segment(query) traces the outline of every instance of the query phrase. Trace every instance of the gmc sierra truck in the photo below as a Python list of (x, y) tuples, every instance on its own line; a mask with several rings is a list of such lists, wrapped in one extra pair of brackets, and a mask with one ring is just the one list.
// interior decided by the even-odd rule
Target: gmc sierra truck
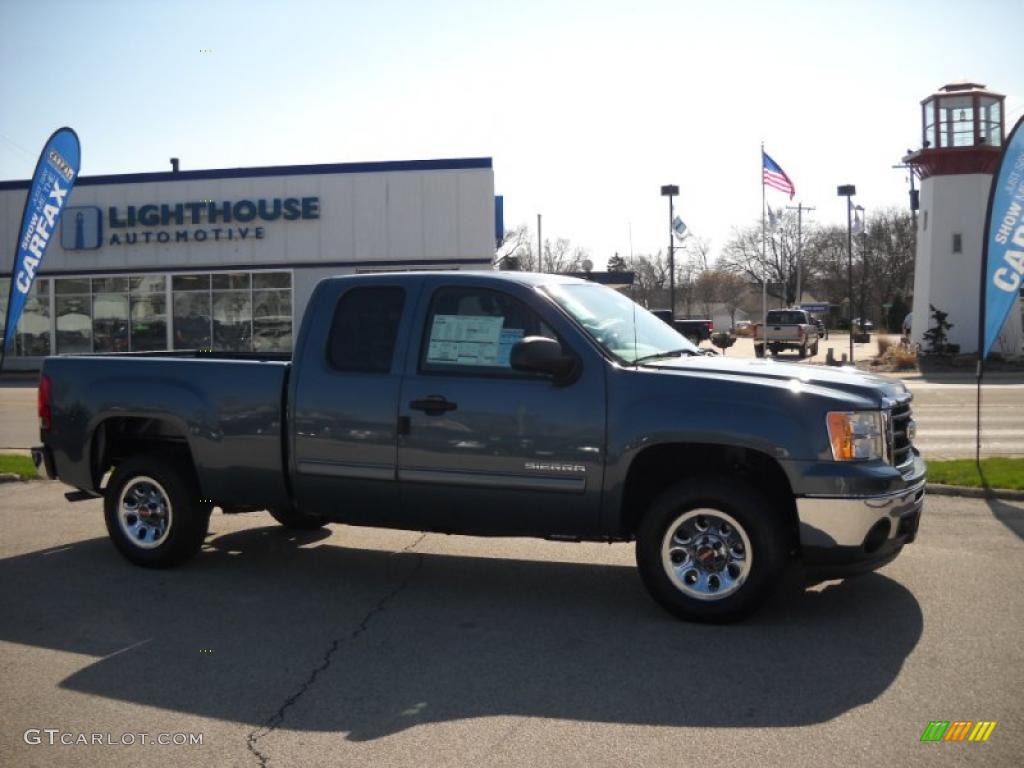
[(813, 356), (818, 353), (819, 339), (819, 327), (809, 313), (800, 309), (781, 309), (767, 311), (765, 324), (757, 323), (754, 329), (755, 356), (765, 357), (765, 344), (773, 356), (785, 349), (795, 349), (801, 359), (809, 355)]
[(331, 522), (445, 533), (634, 543), (639, 575), (656, 602), (683, 619), (719, 622), (736, 620), (756, 609), (791, 568), (803, 567), (810, 579), (840, 577), (879, 568), (915, 538), (924, 497), (925, 465), (912, 443), (911, 396), (901, 382), (855, 371), (706, 356), (673, 329), (611, 288), (563, 276), (505, 272), (439, 272), (335, 277), (320, 281), (310, 299), (291, 360), (227, 359), (196, 353), (50, 357), (44, 361), (38, 390), (42, 445), (32, 451), (38, 467), (76, 489), (68, 499), (103, 496), (107, 531), (120, 553), (137, 565), (159, 567), (182, 562), (200, 551), (213, 507), (227, 513), (266, 509), (284, 526), (311, 529)]

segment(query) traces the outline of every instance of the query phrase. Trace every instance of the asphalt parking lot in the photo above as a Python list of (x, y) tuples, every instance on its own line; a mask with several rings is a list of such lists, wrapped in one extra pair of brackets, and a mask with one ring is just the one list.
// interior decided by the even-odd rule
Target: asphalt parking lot
[[(783, 595), (745, 624), (723, 627), (690, 626), (667, 617), (644, 593), (632, 563), (632, 547), (424, 535), (331, 525), (327, 530), (298, 536), (279, 527), (265, 513), (213, 518), (207, 545), (197, 559), (174, 571), (148, 571), (127, 565), (107, 542), (98, 501), (66, 504), (61, 484), (38, 482), (0, 486), (0, 766), (178, 765), (543, 766), (831, 765), (1017, 765), (1024, 745), (1024, 596), (1024, 504), (931, 496), (917, 541), (880, 573)], [(988, 743), (920, 743), (925, 726), (933, 720), (997, 720)], [(60, 735), (85, 733), (117, 741), (125, 734), (202, 734), (203, 745), (60, 745)], [(42, 731), (42, 744), (25, 744), (27, 729)], [(58, 744), (46, 744), (45, 729), (58, 729)]]

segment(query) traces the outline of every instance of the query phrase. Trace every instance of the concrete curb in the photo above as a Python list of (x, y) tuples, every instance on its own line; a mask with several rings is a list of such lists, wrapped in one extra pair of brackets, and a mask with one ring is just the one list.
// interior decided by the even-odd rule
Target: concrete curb
[(990, 498), (1017, 501), (1024, 501), (1024, 490), (1019, 490), (984, 488), (956, 486), (949, 485), (928, 483), (926, 487), (927, 493), (936, 495), (953, 496), (972, 498)]
[(0, 484), (4, 483), (13, 482), (20, 482), (21, 478), (18, 474), (12, 473), (0, 473)]

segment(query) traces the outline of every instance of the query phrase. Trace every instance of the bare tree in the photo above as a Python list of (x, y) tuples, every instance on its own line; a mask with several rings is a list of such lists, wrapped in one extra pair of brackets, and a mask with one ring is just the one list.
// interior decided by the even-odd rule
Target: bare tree
[(581, 271), (583, 261), (588, 258), (588, 251), (581, 247), (572, 245), (571, 241), (565, 238), (544, 241), (543, 259), (539, 259), (534, 248), (536, 237), (528, 225), (524, 223), (517, 226), (507, 232), (495, 254), (495, 265), (500, 269), (516, 269), (522, 271), (532, 271), (560, 273)]
[(739, 230), (734, 230), (732, 238), (725, 244), (719, 264), (725, 269), (747, 275), (754, 282), (768, 281), (768, 294), (781, 300), (786, 306), (795, 300), (796, 286), (797, 225), (796, 217), (785, 211), (778, 216), (778, 224), (768, 232), (764, 240), (764, 249), (762, 253), (762, 231), (760, 222)]
[(511, 269), (525, 271), (536, 271), (537, 268), (532, 234), (527, 224), (523, 223), (507, 231), (495, 255), (495, 265), (500, 269)]

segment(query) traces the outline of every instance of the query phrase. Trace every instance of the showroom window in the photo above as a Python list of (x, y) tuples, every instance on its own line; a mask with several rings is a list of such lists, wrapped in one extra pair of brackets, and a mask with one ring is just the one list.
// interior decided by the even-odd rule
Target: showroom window
[(290, 352), (292, 343), (292, 310), (291, 277), (290, 273), (278, 272), (274, 273), (256, 273), (252, 274), (253, 349), (258, 352)]
[(131, 351), (167, 350), (166, 275), (148, 275), (129, 278), (130, 295), (131, 335)]
[[(55, 353), (99, 353), (167, 350), (200, 349), (231, 352), (290, 353), (292, 341), (292, 276), (290, 271), (248, 272), (42, 278), (36, 279), (18, 325), (15, 355), (40, 357)], [(2, 332), (10, 284), (10, 278), (0, 278), (0, 336)]]
[[(50, 290), (50, 279), (39, 278), (34, 281), (17, 326), (15, 344), (10, 354), (26, 356), (44, 356), (50, 354), (51, 349), (50, 328), (51, 323)], [(0, 282), (0, 339), (3, 334), (10, 288), (10, 278), (2, 278)]]
[(92, 278), (92, 308), (93, 352), (130, 352), (129, 327), (130, 310), (129, 291), (129, 281), (127, 277)]
[(213, 349), (232, 352), (244, 352), (252, 350), (251, 277), (250, 273), (221, 273), (212, 275)]
[(184, 349), (211, 349), (211, 274), (195, 274), (193, 275), (173, 275), (172, 281), (173, 325), (174, 331), (173, 348), (177, 350)]
[(92, 333), (93, 329), (92, 310), (92, 298), (89, 278), (57, 278), (55, 282), (56, 344), (56, 353), (87, 353), (92, 351)]

